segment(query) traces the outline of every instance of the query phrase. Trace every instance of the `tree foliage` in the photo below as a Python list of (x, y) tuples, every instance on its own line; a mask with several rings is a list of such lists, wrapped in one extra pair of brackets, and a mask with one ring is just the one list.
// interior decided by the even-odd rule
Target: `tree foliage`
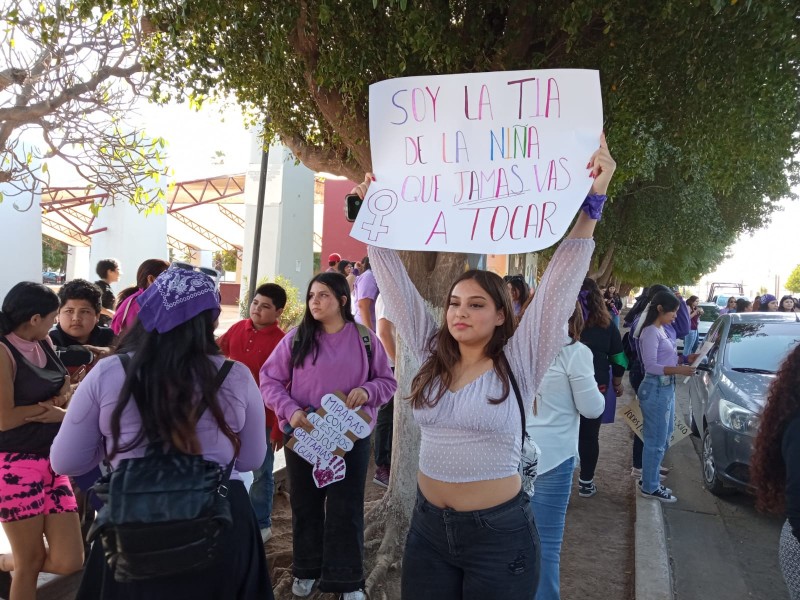
[(68, 254), (68, 245), (65, 243), (45, 235), (42, 235), (42, 270), (50, 270), (63, 273), (66, 269)]
[(163, 139), (147, 139), (144, 132), (127, 121), (135, 96), (146, 88), (147, 77), (139, 63), (141, 37), (137, 21), (128, 21), (113, 11), (101, 12), (87, 8), (81, 15), (72, 3), (59, 0), (4, 0), (0, 6), (0, 162), (0, 182), (7, 183), (7, 195), (21, 198), (13, 204), (21, 211), (31, 207), (36, 191), (48, 187), (50, 178), (47, 159), (57, 157), (69, 164), (88, 185), (145, 206), (164, 194), (154, 181), (164, 170), (161, 165)]
[(267, 138), (279, 136), (308, 167), (358, 179), (370, 166), (367, 113), (369, 84), (392, 77), (513, 69), (571, 67), (600, 69), (605, 102), (606, 130), (618, 167), (603, 225), (598, 232), (598, 265), (606, 256), (606, 273), (632, 284), (691, 281), (715, 266), (739, 234), (763, 226), (779, 199), (798, 181), (800, 40), (796, 34), (800, 20), (800, 5), (789, 0), (745, 1), (704, 0), (610, 1), (600, 4), (587, 0), (532, 3), (519, 0), (472, 3), (454, 0), (431, 3), (374, 2), (375, 9), (336, 1), (258, 2), (251, 0), (143, 0), (133, 9), (118, 0), (101, 0), (102, 9), (122, 11), (133, 22), (143, 10), (156, 32), (149, 39), (143, 62), (155, 78), (154, 98), (161, 101), (177, 98), (200, 102), (211, 96), (234, 96), (260, 124), (268, 113)]
[(800, 264), (798, 264), (793, 270), (787, 279), (785, 286), (788, 291), (795, 293), (800, 293)]

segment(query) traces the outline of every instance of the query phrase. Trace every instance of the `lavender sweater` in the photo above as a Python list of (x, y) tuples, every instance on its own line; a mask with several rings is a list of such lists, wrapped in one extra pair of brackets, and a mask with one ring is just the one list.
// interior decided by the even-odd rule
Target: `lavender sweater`
[(646, 374), (653, 375), (664, 375), (664, 368), (677, 366), (678, 360), (675, 340), (668, 335), (664, 327), (658, 327), (654, 325), (646, 326), (640, 333), (639, 342), (639, 355)]
[[(414, 409), (414, 416), (421, 429), (420, 471), (431, 478), (446, 482), (471, 482), (504, 478), (516, 474), (520, 458), (522, 429), (519, 408), (512, 392), (504, 402), (492, 404), (487, 400), (501, 397), (503, 383), (492, 369), (455, 392), (448, 390), (434, 408)], [(567, 320), (573, 311), (580, 286), (588, 268), (594, 245), (591, 239), (565, 239), (551, 260), (534, 297), (515, 333), (505, 346), (505, 352), (520, 388), (524, 407), (531, 414), (534, 395), (550, 365), (563, 347)], [(424, 301), (411, 281), (396, 251), (370, 246), (369, 256), (386, 308), (386, 317), (394, 323), (406, 347), (420, 364), (428, 358), (428, 341), (439, 330), (439, 324), (427, 310)]]
[[(98, 362), (81, 383), (72, 399), (63, 423), (51, 447), (51, 462), (55, 472), (66, 475), (80, 475), (86, 473), (103, 461), (106, 452), (112, 449), (110, 419), (124, 381), (125, 373), (118, 357), (112, 356)], [(248, 368), (241, 363), (235, 362), (218, 392), (217, 397), (225, 416), (225, 420), (240, 439), (241, 447), (231, 478), (240, 479), (238, 472), (252, 471), (260, 467), (266, 455), (266, 439), (264, 433), (264, 409), (258, 389)], [(197, 433), (205, 458), (226, 466), (233, 457), (233, 446), (220, 430), (212, 414), (207, 409), (198, 422)], [(135, 437), (141, 427), (141, 417), (134, 401), (130, 401), (121, 416), (121, 444), (125, 443)], [(112, 462), (113, 467), (122, 459), (143, 456), (148, 442), (144, 440), (137, 448), (117, 455)], [(208, 356), (219, 368), (225, 359), (221, 356)]]
[(391, 399), (397, 386), (384, 349), (376, 335), (371, 336), (372, 360), (368, 361), (365, 348), (355, 324), (347, 322), (342, 330), (334, 334), (319, 333), (319, 351), (315, 362), (311, 356), (307, 356), (302, 366), (293, 369), (291, 365), (291, 351), (296, 329), (287, 333), (261, 368), (260, 375), (260, 387), (265, 405), (276, 413), (282, 430), (296, 411), (311, 407), (315, 409), (320, 408), (322, 396), (338, 391), (348, 394), (353, 388), (362, 387), (367, 391), (369, 400), (362, 408), (371, 417), (370, 427), (374, 428), (377, 409)]

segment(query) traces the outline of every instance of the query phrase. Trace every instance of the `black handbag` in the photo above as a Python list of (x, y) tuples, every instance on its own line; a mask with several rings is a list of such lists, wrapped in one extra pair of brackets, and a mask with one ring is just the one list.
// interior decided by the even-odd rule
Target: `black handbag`
[[(98, 480), (91, 490), (104, 504), (87, 536), (89, 542), (98, 538), (103, 546), (106, 561), (118, 582), (145, 580), (199, 570), (215, 561), (219, 554), (219, 539), (222, 532), (233, 523), (227, 487), (236, 457), (223, 469), (215, 462), (206, 460), (200, 455), (189, 455), (165, 446), (160, 441), (149, 444), (144, 457), (123, 459), (115, 469)], [(233, 363), (227, 360), (218, 373), (216, 384), (218, 389)], [(127, 369), (127, 355), (120, 355), (123, 365)]]

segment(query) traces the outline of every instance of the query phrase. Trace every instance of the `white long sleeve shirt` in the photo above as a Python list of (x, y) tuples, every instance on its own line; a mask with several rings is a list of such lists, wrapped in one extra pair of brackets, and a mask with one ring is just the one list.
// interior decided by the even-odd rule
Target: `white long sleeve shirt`
[(572, 343), (568, 341), (556, 357), (543, 378), (536, 395), (537, 415), (526, 412), (526, 428), (529, 435), (540, 448), (539, 475), (543, 474), (556, 467), (566, 460), (578, 454), (579, 415), (589, 418), (597, 418), (602, 414), (605, 406), (605, 399), (599, 390), (594, 377), (593, 355), (590, 349), (580, 342)]

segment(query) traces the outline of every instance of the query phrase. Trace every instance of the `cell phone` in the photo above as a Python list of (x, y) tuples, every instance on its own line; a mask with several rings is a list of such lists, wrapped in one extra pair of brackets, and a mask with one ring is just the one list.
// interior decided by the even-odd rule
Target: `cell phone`
[(348, 222), (355, 222), (363, 201), (357, 194), (349, 194), (345, 196), (345, 217)]

